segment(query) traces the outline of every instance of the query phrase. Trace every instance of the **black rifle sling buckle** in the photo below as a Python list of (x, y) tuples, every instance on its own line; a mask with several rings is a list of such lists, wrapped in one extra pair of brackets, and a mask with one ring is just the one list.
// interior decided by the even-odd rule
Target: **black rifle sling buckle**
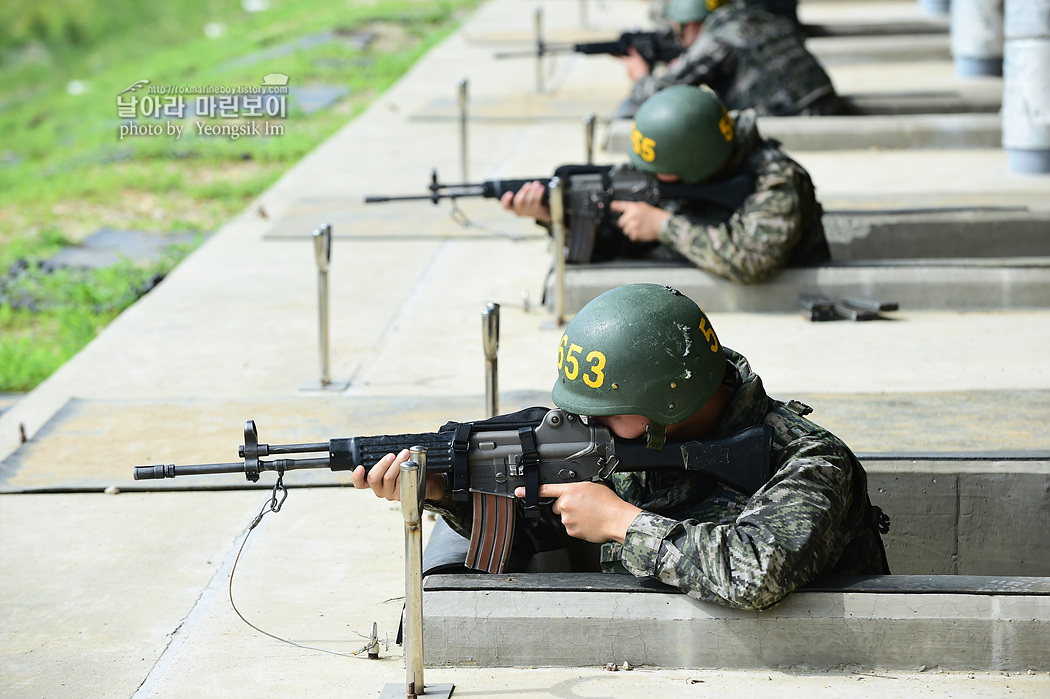
[(453, 464), (451, 488), (453, 500), (463, 502), (469, 500), (469, 460), (470, 436), (472, 425), (468, 423), (458, 423), (452, 443), (452, 456)]
[(533, 519), (540, 517), (539, 504), (539, 470), (540, 458), (537, 447), (534, 428), (529, 426), (519, 428), (518, 433), (522, 449), (521, 460), (521, 467), (524, 480), (525, 495), (524, 500), (524, 516)]

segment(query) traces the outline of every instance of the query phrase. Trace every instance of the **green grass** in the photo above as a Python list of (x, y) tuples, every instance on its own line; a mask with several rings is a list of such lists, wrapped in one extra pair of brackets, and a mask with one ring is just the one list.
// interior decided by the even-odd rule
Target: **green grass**
[(101, 269), (84, 269), (64, 268), (48, 272), (36, 266), (27, 268), (7, 283), (5, 303), (0, 304), (0, 326), (4, 333), (0, 345), (0, 389), (4, 392), (29, 391), (88, 343), (97, 333), (167, 274), (194, 246), (171, 246), (161, 261), (147, 266), (137, 265), (129, 260)]
[[(0, 278), (16, 260), (39, 260), (103, 227), (152, 231), (212, 231), (241, 210), (291, 166), (370, 103), (478, 4), (479, 0), (384, 0), (378, 1), (272, 0), (264, 12), (246, 12), (240, 0), (34, 0), (8, 0), (0, 5)], [(240, 138), (144, 136), (120, 139), (117, 95), (137, 80), (148, 79), (153, 86), (258, 85), (269, 72), (289, 75), (289, 86), (340, 85), (350, 91), (335, 106), (307, 115), (291, 106), (281, 136)], [(0, 304), (0, 392), (32, 388), (119, 314), (119, 305), (98, 304), (99, 295), (127, 299), (127, 289), (100, 290), (121, 275), (73, 277), (60, 275), (47, 282), (20, 277), (18, 284), (38, 284), (55, 301), (36, 304), (34, 311)], [(360, 49), (350, 38), (371, 31), (377, 39)], [(205, 26), (222, 25), (221, 37), (208, 38)], [(149, 278), (168, 270), (156, 268), (141, 271)], [(244, 123), (239, 119), (214, 119), (212, 123)], [(305, 45), (303, 37), (329, 37)], [(186, 98), (187, 111), (193, 115), (193, 98)], [(183, 249), (164, 264), (176, 264)]]

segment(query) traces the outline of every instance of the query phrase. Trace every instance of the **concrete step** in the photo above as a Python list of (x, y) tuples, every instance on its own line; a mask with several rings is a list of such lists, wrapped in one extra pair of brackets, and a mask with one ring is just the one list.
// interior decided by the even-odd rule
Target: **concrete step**
[(1001, 95), (977, 91), (964, 93), (957, 91), (929, 91), (925, 92), (911, 92), (845, 93), (841, 95), (844, 105), (844, 114), (852, 116), (979, 113), (997, 113), (1001, 107)]
[[(566, 266), (563, 309), (570, 316), (598, 295), (616, 286), (633, 283), (655, 283), (673, 286), (695, 300), (708, 312), (782, 312), (798, 310), (798, 299), (805, 294), (821, 294), (834, 302), (844, 295), (896, 302), (900, 309), (916, 310), (1044, 309), (1050, 307), (1050, 258), (1030, 258), (861, 261), (834, 263), (818, 267), (785, 269), (771, 280), (760, 284), (744, 286), (715, 277), (694, 267), (631, 261)], [(556, 304), (558, 289), (555, 275), (550, 276), (546, 300), (547, 304)]]
[(863, 149), (941, 149), (976, 148), (999, 149), (1002, 142), (1002, 119), (998, 113), (958, 113), (954, 114), (914, 114), (905, 116), (877, 115), (864, 116), (786, 117), (763, 116), (758, 119), (759, 132), (765, 137), (779, 140), (788, 152)]
[(760, 669), (774, 668), (835, 669), (847, 663), (886, 669), (1044, 670), (1050, 667), (1050, 578), (891, 576), (845, 580), (827, 586), (804, 588), (763, 612), (737, 611), (697, 600), (655, 584), (625, 576), (594, 574), (505, 576), (430, 575), (424, 583), (424, 657), (428, 665), (463, 665), (489, 667), (620, 665), (625, 661), (635, 666)]
[(1050, 558), (1039, 555), (1050, 527), (1050, 452), (1045, 450), (1023, 454), (960, 453), (872, 454), (857, 453), (867, 473), (870, 500), (890, 517), (890, 530), (883, 538), (891, 571), (898, 574), (1050, 576)]
[[(866, 101), (871, 110), (866, 114), (815, 117), (803, 116), (776, 117), (762, 115), (758, 120), (759, 133), (764, 137), (778, 139), (789, 152), (837, 150), (882, 149), (904, 149), (1001, 148), (1002, 123), (997, 100), (957, 101), (956, 105), (971, 105), (974, 110), (940, 111), (932, 108), (933, 102), (928, 103), (929, 112), (911, 110), (922, 108), (915, 102), (890, 103), (884, 110), (878, 98), (863, 98), (853, 104), (858, 107)], [(626, 152), (630, 145), (630, 120), (611, 119), (603, 127), (602, 148), (609, 154)]]
[(824, 66), (833, 66), (854, 63), (916, 61), (951, 61), (949, 36), (946, 32), (941, 34), (868, 36), (862, 42), (853, 37), (829, 36), (825, 38), (811, 38), (806, 41), (806, 47)]
[[(904, 309), (1044, 308), (1050, 305), (1050, 212), (1019, 207), (949, 208), (833, 211), (825, 212), (825, 227), (833, 262), (816, 267), (787, 269), (763, 284), (745, 286), (719, 279), (686, 263), (628, 260), (565, 267), (564, 310), (570, 315), (604, 291), (621, 284), (641, 282), (671, 284), (693, 298), (708, 311), (796, 311), (799, 295), (820, 293), (834, 301), (845, 294), (896, 302)], [(554, 306), (559, 292), (555, 274), (548, 281), (547, 303)]]
[(825, 213), (823, 221), (833, 260), (877, 260), (974, 258), (1050, 257), (1050, 211), (1033, 210), (1023, 207), (947, 208), (923, 209), (857, 210), (832, 210)]
[(926, 35), (944, 35), (949, 33), (950, 23), (940, 18), (931, 17), (927, 20), (895, 21), (879, 22), (875, 21), (859, 22), (829, 22), (821, 24), (802, 23), (801, 28), (806, 37), (864, 38), (888, 36), (906, 36), (910, 38)]

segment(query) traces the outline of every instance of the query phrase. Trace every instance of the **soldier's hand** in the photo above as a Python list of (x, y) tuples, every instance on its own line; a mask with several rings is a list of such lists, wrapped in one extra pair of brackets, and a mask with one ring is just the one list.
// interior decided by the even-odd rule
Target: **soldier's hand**
[(648, 63), (637, 51), (634, 47), (630, 47), (626, 56), (621, 57), (628, 75), (632, 81), (636, 81), (642, 77), (650, 74), (651, 71)]
[[(378, 461), (366, 474), (364, 466), (359, 466), (352, 472), (351, 477), (354, 487), (358, 489), (371, 489), (376, 496), (392, 501), (400, 501), (400, 466), (410, 459), (410, 453), (408, 449), (403, 449), (399, 454), (388, 454)], [(428, 475), (426, 479), (426, 488), (425, 499), (433, 501), (441, 500), (445, 493), (444, 480), (438, 475)]]
[[(628, 527), (642, 510), (621, 499), (612, 489), (601, 483), (586, 481), (577, 483), (545, 484), (540, 486), (538, 492), (540, 498), (556, 498), (551, 510), (560, 517), (569, 536), (595, 543), (614, 541), (623, 543)], [(514, 494), (518, 497), (524, 497), (524, 488), (517, 488)]]
[(657, 240), (659, 230), (664, 221), (670, 218), (670, 213), (645, 202), (625, 201), (613, 201), (610, 206), (612, 210), (620, 213), (617, 224), (629, 239), (636, 242), (651, 242)]
[(543, 202), (543, 196), (545, 192), (545, 185), (538, 181), (525, 183), (516, 193), (507, 192), (501, 197), (500, 201), (503, 208), (514, 213), (519, 216), (532, 218), (544, 222), (551, 222), (551, 216), (549, 206)]

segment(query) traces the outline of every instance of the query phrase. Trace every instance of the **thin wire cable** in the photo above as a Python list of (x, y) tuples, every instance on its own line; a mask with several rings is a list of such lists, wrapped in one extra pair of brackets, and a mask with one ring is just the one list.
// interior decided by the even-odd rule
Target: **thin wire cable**
[[(338, 651), (301, 644), (265, 631), (246, 619), (236, 606), (233, 591), (233, 582), (238, 563), (244, 548), (251, 533), (262, 520), (265, 515), (271, 512), (279, 512), (287, 498), (288, 492), (283, 483), (283, 473), (278, 473), (278, 477), (268, 501), (264, 503), (258, 514), (247, 528), (233, 565), (230, 575), (228, 589), (231, 606), (239, 618), (246, 624), (261, 634), (276, 640), (299, 648), (321, 652), (339, 656), (356, 656), (378, 645), (377, 626), (374, 622), (372, 628), (372, 634), (367, 643), (359, 649), (354, 651)], [(278, 501), (278, 493), (282, 495)]]

